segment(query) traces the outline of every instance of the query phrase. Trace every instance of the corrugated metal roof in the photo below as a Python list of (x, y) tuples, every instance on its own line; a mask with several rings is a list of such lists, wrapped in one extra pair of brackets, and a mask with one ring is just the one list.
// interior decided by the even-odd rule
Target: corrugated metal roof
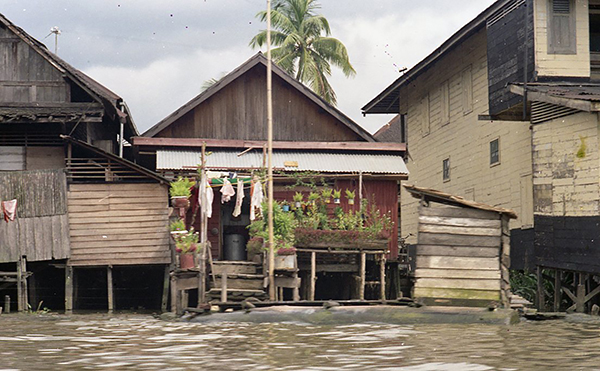
[[(361, 171), (374, 174), (389, 174), (408, 175), (408, 170), (401, 156), (389, 154), (341, 153), (336, 153), (320, 151), (273, 151), (273, 168), (289, 171), (311, 171), (327, 173), (357, 173)], [(207, 167), (216, 170), (239, 170), (263, 167), (263, 156), (262, 149), (249, 151), (238, 157), (239, 151), (224, 150), (212, 151), (207, 160)], [(193, 168), (200, 163), (200, 151), (166, 150), (157, 150), (157, 170), (180, 170)], [(294, 166), (290, 166), (292, 162)]]

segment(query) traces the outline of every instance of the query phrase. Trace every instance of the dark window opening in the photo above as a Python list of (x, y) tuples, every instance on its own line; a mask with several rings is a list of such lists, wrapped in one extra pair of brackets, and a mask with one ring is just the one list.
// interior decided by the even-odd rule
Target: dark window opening
[(498, 164), (500, 162), (499, 143), (499, 139), (496, 139), (490, 142), (490, 165)]
[(443, 160), (443, 181), (449, 181), (450, 179), (450, 159), (448, 158)]

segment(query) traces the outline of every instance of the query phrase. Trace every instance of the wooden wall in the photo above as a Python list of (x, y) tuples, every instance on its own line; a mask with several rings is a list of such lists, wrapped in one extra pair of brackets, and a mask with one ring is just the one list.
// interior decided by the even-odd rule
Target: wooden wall
[(4, 27), (0, 26), (0, 61), (2, 61), (2, 68), (0, 68), (0, 101), (20, 103), (37, 102), (68, 102), (70, 98), (70, 88), (60, 72), (23, 41)]
[[(498, 213), (473, 209), (454, 207), (427, 207), (421, 206), (420, 210), (414, 293), (414, 297), (430, 305), (462, 305), (485, 306), (492, 302), (505, 302), (507, 294), (502, 292), (508, 289), (508, 275), (507, 264), (501, 264), (504, 242), (506, 255), (509, 254), (509, 237), (503, 238), (503, 225), (508, 236), (508, 220), (503, 221)], [(508, 255), (503, 258), (508, 264)]]
[[(267, 140), (266, 113), (266, 71), (263, 65), (258, 65), (234, 81), (203, 103), (157, 134), (156, 137), (263, 140)], [(273, 76), (273, 101), (274, 112), (273, 124), (274, 130), (273, 139), (279, 141), (365, 141), (361, 137), (318, 106), (279, 77)]]
[(131, 265), (156, 264), (169, 264), (171, 260), (171, 253), (169, 245), (167, 187), (159, 184), (122, 184), (71, 184), (68, 193), (69, 229), (71, 242), (71, 253), (70, 265), (77, 266)]
[(13, 262), (18, 261), (20, 255), (26, 255), (28, 261), (39, 261), (55, 259), (64, 259), (69, 257), (69, 240), (66, 195), (66, 177), (63, 169), (51, 171), (46, 170), (42, 171), (31, 171), (0, 173), (0, 201), (18, 199), (17, 220), (7, 223), (0, 220), (0, 262)]

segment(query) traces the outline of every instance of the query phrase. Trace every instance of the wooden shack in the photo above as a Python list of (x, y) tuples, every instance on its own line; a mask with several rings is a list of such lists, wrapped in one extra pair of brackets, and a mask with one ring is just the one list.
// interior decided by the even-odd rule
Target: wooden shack
[(413, 298), (427, 305), (480, 306), (501, 305), (508, 308), (510, 296), (509, 271), (510, 261), (510, 250), (509, 219), (518, 217), (513, 211), (482, 204), (435, 190), (405, 185), (406, 190), (414, 197), (420, 199), (416, 259), (415, 282)]

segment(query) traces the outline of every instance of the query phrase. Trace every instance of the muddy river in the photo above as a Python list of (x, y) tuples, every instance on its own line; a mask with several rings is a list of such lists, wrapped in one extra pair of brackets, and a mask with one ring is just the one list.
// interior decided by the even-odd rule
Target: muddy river
[(584, 370), (600, 370), (600, 327), (599, 323), (539, 322), (525, 322), (510, 326), (484, 325), (417, 325), (403, 326), (371, 323), (365, 324), (319, 326), (299, 323), (263, 324), (220, 323), (212, 324), (165, 322), (146, 315), (72, 315), (0, 315), (0, 370), (68, 370), (93, 369), (116, 370), (126, 369), (149, 370), (274, 370), (408, 370), (412, 371), (435, 370), (545, 370), (553, 369)]

